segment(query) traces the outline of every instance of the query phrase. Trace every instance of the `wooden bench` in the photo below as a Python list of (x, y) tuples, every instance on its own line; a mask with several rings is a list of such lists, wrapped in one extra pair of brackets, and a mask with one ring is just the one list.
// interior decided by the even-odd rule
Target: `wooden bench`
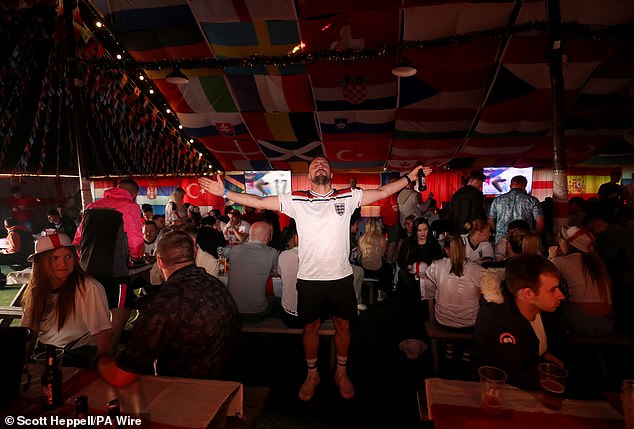
[(573, 344), (580, 347), (585, 347), (592, 348), (595, 354), (605, 380), (610, 378), (610, 370), (603, 353), (606, 349), (625, 348), (633, 348), (633, 341), (632, 337), (628, 337), (617, 332), (613, 332), (603, 336), (573, 336), (572, 339)]
[[(242, 333), (278, 334), (288, 334), (303, 335), (303, 328), (290, 328), (283, 323), (279, 318), (269, 318), (256, 323), (242, 323)], [(320, 336), (328, 338), (330, 349), (330, 368), (334, 370), (336, 363), (336, 355), (333, 338), (335, 334), (335, 328), (331, 319), (328, 319), (322, 322), (319, 331)]]
[(10, 326), (13, 321), (17, 319), (21, 319), (23, 314), (21, 307), (7, 306), (0, 306), (0, 327), (6, 327)]
[(242, 418), (236, 417), (228, 417), (225, 424), (225, 429), (250, 429), (255, 427), (264, 408), (268, 398), (271, 389), (267, 387), (249, 386), (243, 386), (243, 414)]
[(602, 336), (596, 336), (592, 337), (586, 336), (581, 336), (573, 337), (573, 342), (577, 345), (582, 345), (608, 347), (633, 347), (633, 341), (631, 337), (627, 337), (617, 332), (613, 332), (608, 335)]
[(434, 370), (438, 375), (440, 368), (440, 347), (439, 340), (445, 340), (462, 341), (472, 343), (473, 339), (473, 334), (471, 333), (461, 332), (443, 327), (435, 321), (434, 304), (433, 300), (429, 299), (428, 302), (429, 314), (430, 320), (424, 322), (425, 329), (430, 339), (430, 345)]
[[(290, 328), (283, 323), (279, 318), (269, 318), (256, 323), (242, 323), (242, 332), (249, 333), (281, 334), (296, 334), (303, 335), (303, 328)], [(319, 334), (325, 336), (335, 336), (335, 330), (334, 325), (331, 319), (329, 319), (322, 322), (320, 327)]]

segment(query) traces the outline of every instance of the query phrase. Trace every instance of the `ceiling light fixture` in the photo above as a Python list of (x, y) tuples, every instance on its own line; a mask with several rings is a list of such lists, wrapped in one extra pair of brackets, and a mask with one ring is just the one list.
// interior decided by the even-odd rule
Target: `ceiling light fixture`
[(392, 70), (392, 75), (399, 77), (409, 77), (413, 76), (418, 72), (415, 66), (406, 59), (408, 58), (403, 58), (403, 60), (396, 65)]
[(165, 80), (170, 83), (175, 84), (185, 84), (189, 83), (189, 79), (179, 68), (175, 68), (167, 75)]

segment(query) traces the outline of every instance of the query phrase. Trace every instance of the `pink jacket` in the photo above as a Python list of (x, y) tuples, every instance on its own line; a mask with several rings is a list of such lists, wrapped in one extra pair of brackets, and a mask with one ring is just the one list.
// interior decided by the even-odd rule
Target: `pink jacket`
[[(123, 214), (124, 230), (127, 236), (129, 251), (129, 255), (136, 260), (142, 256), (144, 247), (144, 241), (140, 221), (140, 208), (138, 204), (134, 202), (129, 192), (120, 188), (111, 188), (104, 191), (104, 197), (86, 206), (85, 211), (94, 208), (110, 208), (116, 210)], [(73, 242), (75, 244), (79, 244), (82, 236), (83, 219), (76, 232)]]

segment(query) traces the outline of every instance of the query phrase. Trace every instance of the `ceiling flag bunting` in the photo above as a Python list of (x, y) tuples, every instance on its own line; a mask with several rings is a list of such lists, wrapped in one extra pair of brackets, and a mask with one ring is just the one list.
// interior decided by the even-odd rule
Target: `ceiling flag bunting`
[(276, 76), (266, 75), (233, 75), (229, 74), (227, 78), (237, 99), (241, 110), (248, 112), (312, 112), (314, 108), (310, 86), (307, 75)]
[(262, 140), (278, 141), (297, 142), (319, 140), (319, 136), (314, 113), (264, 113), (244, 112), (242, 115), (247, 126), (251, 134), (260, 136)]
[(324, 111), (318, 112), (318, 117), (324, 141), (333, 140), (345, 140), (350, 139), (354, 140), (371, 139), (391, 139), (393, 134), (396, 111), (392, 109), (386, 110), (340, 111)]
[(377, 110), (392, 109), (396, 107), (396, 82), (391, 73), (394, 62), (390, 60), (389, 62), (381, 61), (377, 65), (376, 61), (371, 65), (361, 61), (346, 65), (334, 64), (313, 64), (308, 67), (312, 80), (318, 111), (371, 110)]
[(245, 22), (271, 20), (297, 20), (294, 2), (293, 0), (275, 0), (271, 1), (253, 0), (215, 0), (211, 2), (207, 0), (190, 0), (190, 5), (197, 19), (202, 22)]
[(309, 161), (318, 156), (324, 156), (322, 145), (320, 141), (314, 141), (310, 143), (292, 142), (293, 143), (283, 142), (271, 142), (262, 140), (258, 140), (258, 144), (269, 160), (274, 161), (285, 161), (289, 162), (302, 160)]
[(297, 22), (293, 20), (273, 20), (271, 21), (237, 22), (200, 22), (201, 26), (216, 56), (223, 57), (247, 57), (254, 54), (263, 55), (285, 55), (300, 43)]

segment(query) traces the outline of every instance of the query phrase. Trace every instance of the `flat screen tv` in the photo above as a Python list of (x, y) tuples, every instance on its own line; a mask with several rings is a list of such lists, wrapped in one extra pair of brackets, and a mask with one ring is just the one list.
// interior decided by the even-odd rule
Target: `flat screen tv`
[(532, 192), (533, 171), (533, 167), (522, 168), (508, 167), (486, 167), (482, 169), (486, 179), (483, 185), (483, 195), (499, 195), (508, 192), (510, 189), (510, 182), (513, 177), (519, 175), (525, 176), (528, 182), (526, 189), (528, 193)]
[(245, 185), (246, 193), (264, 197), (264, 196), (277, 195), (291, 191), (291, 172), (287, 170), (274, 170), (270, 171), (245, 171)]

